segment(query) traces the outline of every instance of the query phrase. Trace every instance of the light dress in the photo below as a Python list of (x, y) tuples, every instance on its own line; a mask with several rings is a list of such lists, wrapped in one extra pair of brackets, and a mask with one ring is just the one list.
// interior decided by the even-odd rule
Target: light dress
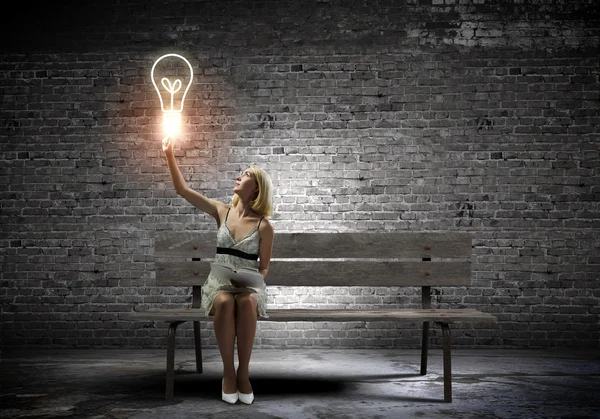
[[(225, 221), (219, 228), (217, 232), (217, 253), (215, 257), (215, 262), (226, 263), (233, 265), (236, 268), (244, 267), (257, 269), (259, 265), (258, 260), (260, 237), (258, 230), (262, 217), (254, 231), (238, 242), (234, 238), (226, 224), (229, 213), (229, 208)], [(263, 318), (269, 318), (266, 312), (267, 296), (265, 288), (243, 287), (236, 287), (232, 285), (230, 280), (217, 277), (210, 273), (202, 288), (202, 294), (201, 307), (205, 310), (205, 314), (208, 316), (212, 308), (216, 296), (219, 292), (224, 291), (234, 294), (249, 291), (255, 293), (257, 300), (257, 307), (258, 315)]]

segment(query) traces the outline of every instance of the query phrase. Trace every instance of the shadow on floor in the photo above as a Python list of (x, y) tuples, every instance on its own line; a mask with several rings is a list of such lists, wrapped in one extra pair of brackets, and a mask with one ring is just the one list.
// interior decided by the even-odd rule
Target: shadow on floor
[[(394, 380), (422, 377), (418, 374), (357, 375), (313, 378), (298, 376), (279, 377), (256, 374), (251, 379), (253, 390), (265, 396), (276, 395), (292, 395), (303, 396), (331, 394), (332, 395), (345, 393), (350, 387), (355, 387), (356, 383), (384, 383)], [(130, 377), (112, 378), (104, 382), (96, 381), (97, 393), (114, 394), (116, 389), (139, 395), (144, 395), (150, 398), (164, 398), (165, 386), (165, 374), (154, 373), (150, 375)], [(191, 371), (179, 372), (175, 375), (175, 398), (214, 398), (221, 386), (221, 378), (208, 377)]]

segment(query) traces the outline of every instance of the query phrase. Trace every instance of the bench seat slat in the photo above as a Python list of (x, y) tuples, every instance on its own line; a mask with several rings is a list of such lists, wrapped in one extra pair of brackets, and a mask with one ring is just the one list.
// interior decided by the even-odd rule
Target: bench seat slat
[[(388, 261), (384, 262), (354, 261), (273, 261), (270, 266), (269, 273), (267, 277), (267, 285), (308, 286), (457, 286), (470, 285), (470, 262), (408, 262)], [(210, 270), (209, 262), (156, 262), (157, 284), (161, 286), (195, 286), (202, 285), (206, 279)]]
[[(497, 322), (493, 315), (473, 309), (374, 309), (370, 310), (344, 309), (272, 309), (267, 311), (269, 319), (258, 319), (264, 321), (324, 321), (335, 322), (358, 321), (387, 321), (418, 322), (429, 321), (447, 323), (470, 322)], [(160, 310), (126, 313), (120, 315), (121, 320), (146, 321), (163, 321), (167, 322), (182, 321), (204, 321), (214, 319), (205, 315), (203, 310), (199, 309)]]

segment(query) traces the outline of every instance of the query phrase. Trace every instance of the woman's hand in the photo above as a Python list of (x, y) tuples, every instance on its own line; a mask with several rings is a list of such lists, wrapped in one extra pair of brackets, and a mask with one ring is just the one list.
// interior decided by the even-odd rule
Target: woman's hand
[(168, 153), (173, 153), (173, 149), (174, 141), (168, 136), (162, 139), (162, 146), (163, 152)]

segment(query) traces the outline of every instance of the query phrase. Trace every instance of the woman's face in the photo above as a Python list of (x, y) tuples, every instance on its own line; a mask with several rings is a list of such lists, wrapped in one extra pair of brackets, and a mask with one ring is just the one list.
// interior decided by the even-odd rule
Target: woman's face
[(233, 191), (237, 194), (242, 198), (252, 199), (258, 192), (258, 186), (255, 178), (253, 174), (250, 170), (246, 169), (237, 177), (234, 186)]

